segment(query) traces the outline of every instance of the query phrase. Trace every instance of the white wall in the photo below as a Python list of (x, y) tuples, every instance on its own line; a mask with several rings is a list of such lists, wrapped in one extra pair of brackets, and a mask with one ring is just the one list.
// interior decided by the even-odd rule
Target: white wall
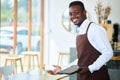
[[(99, 0), (104, 6), (108, 6), (107, 5), (111, 6), (111, 12), (108, 18), (108, 20), (111, 20), (113, 24), (114, 23), (119, 23), (120, 25), (120, 14), (119, 16), (120, 12), (119, 9), (120, 7), (119, 6), (120, 0)], [(94, 6), (95, 6), (98, 0), (82, 0), (85, 4), (86, 9), (88, 12), (90, 16), (91, 20), (97, 22), (96, 19), (97, 21), (96, 15), (94, 10)]]
[[(69, 2), (74, 1), (72, 0), (46, 0), (45, 3), (45, 52), (44, 50), (45, 54), (45, 63), (49, 65), (56, 64), (58, 59), (57, 60), (58, 56), (58, 51), (64, 51), (69, 52), (69, 48), (71, 47), (75, 47), (75, 34), (70, 33), (66, 31), (63, 27), (61, 23), (61, 17), (63, 13), (63, 12), (68, 6)], [(120, 25), (120, 17), (119, 13), (120, 15), (119, 6), (120, 0), (99, 0), (105, 5), (109, 4), (111, 7), (112, 8), (111, 13), (108, 18), (109, 19), (114, 23), (119, 23)], [(96, 13), (95, 15), (94, 7), (96, 4), (97, 0), (82, 0), (84, 3), (87, 11), (91, 20), (95, 22), (97, 22)]]

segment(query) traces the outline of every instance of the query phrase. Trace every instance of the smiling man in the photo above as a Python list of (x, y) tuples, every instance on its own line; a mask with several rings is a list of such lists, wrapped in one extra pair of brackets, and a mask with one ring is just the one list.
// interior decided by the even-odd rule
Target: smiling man
[[(81, 1), (74, 1), (69, 4), (69, 13), (71, 21), (78, 27), (77, 29), (78, 35), (76, 37), (76, 41), (77, 55), (77, 59), (72, 63), (67, 66), (67, 68), (72, 65), (78, 65), (80, 71), (77, 72), (77, 80), (111, 80), (109, 79), (108, 70), (106, 66), (106, 63), (110, 60), (113, 55), (113, 51), (112, 49), (106, 33), (105, 29), (99, 25), (96, 24), (87, 19), (86, 15), (86, 11), (84, 5)], [(52, 74), (56, 74), (62, 70), (63, 68), (59, 66), (55, 65), (54, 64), (55, 69), (52, 71), (53, 70), (48, 70), (48, 73)]]

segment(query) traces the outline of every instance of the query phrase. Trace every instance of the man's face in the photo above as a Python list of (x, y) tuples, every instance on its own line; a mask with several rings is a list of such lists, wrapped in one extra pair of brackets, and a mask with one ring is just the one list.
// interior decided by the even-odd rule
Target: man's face
[(82, 22), (86, 19), (86, 14), (85, 10), (82, 10), (79, 5), (73, 5), (75, 6), (71, 6), (69, 9), (70, 20), (76, 25), (80, 26)]

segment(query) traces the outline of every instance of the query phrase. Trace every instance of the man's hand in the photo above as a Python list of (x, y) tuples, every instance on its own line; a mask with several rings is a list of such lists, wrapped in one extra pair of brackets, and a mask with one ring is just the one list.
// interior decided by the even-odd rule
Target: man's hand
[(61, 67), (57, 65), (53, 65), (53, 67), (56, 69), (52, 70), (48, 70), (47, 72), (52, 75), (56, 75), (57, 73), (61, 71)]
[(90, 72), (88, 68), (89, 67), (80, 67), (80, 69), (79, 73), (81, 74), (85, 74)]

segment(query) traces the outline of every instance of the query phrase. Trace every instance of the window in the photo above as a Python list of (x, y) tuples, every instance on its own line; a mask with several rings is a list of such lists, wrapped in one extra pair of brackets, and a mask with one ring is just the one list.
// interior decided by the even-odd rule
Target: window
[[(29, 4), (29, 0), (17, 0), (17, 41), (16, 45), (17, 43), (16, 47), (17, 45), (17, 50), (22, 51), (17, 53), (21, 54), (24, 50), (25, 51), (28, 49), (28, 27), (29, 29), (28, 23), (29, 15), (28, 17), (29, 13), (29, 9), (28, 8), (30, 7), (27, 7), (31, 4)], [(31, 21), (32, 26), (31, 31), (32, 29), (31, 34), (33, 33), (33, 35), (31, 35), (31, 50), (34, 51), (40, 51), (40, 15), (41, 7), (40, 9), (41, 0), (32, 0), (31, 12), (32, 16), (31, 14), (32, 22)], [(14, 31), (14, 0), (1, 0), (1, 25), (0, 27), (8, 27), (8, 31), (4, 31), (4, 33), (2, 30), (2, 33), (6, 34), (6, 33), (10, 34), (9, 33), (13, 34), (9, 36), (12, 36), (12, 39), (10, 40), (11, 44), (8, 46), (12, 46), (13, 49), (14, 43), (14, 38), (13, 40), (14, 34), (13, 35)], [(11, 31), (13, 32), (9, 32), (9, 27), (12, 27)], [(9, 45), (5, 44), (1, 44), (0, 42), (0, 46), (6, 45), (7, 46)], [(23, 30), (25, 29), (19, 30), (19, 29), (23, 27), (27, 29)], [(23, 44), (22, 39), (23, 40), (26, 41), (23, 45), (22, 42)], [(22, 50), (19, 50), (19, 47), (22, 47), (22, 49), (20, 48)], [(21, 36), (21, 40), (22, 38), (21, 42), (19, 39), (20, 39)], [(0, 41), (4, 41), (3, 42), (5, 41), (0, 39)]]

